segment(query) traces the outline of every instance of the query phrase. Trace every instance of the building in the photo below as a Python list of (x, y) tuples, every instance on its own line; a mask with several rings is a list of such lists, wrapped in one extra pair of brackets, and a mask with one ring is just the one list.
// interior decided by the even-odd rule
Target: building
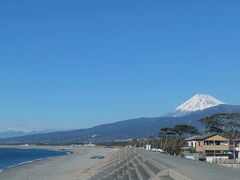
[(221, 135), (214, 133), (208, 133), (200, 136), (196, 136), (191, 138), (186, 139), (187, 142), (189, 147), (194, 147), (197, 153), (204, 155), (205, 159), (209, 162), (213, 162), (219, 160), (225, 161), (223, 160), (229, 159), (232, 153), (230, 147), (230, 140), (226, 138)]
[(190, 148), (196, 148), (196, 143), (198, 142), (194, 139), (198, 137), (199, 136), (192, 136), (194, 137), (190, 137), (186, 139), (185, 139), (187, 143), (187, 147)]
[(151, 150), (151, 145), (147, 144), (145, 149), (147, 150)]
[(240, 159), (240, 138), (235, 139), (231, 140), (230, 145), (230, 151), (231, 149), (234, 153), (233, 155), (234, 157), (232, 158), (236, 159)]

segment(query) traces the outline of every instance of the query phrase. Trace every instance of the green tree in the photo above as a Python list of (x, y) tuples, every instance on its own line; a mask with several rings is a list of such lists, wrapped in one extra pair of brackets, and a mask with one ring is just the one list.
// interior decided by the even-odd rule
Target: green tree
[(230, 138), (234, 138), (235, 137), (237, 132), (239, 132), (240, 128), (240, 114), (236, 113), (231, 113), (229, 114), (215, 114), (213, 115), (199, 120), (205, 127), (207, 131), (211, 132), (224, 133), (228, 134)]
[(220, 118), (219, 119), (219, 114), (214, 114), (214, 115), (204, 118), (200, 119), (199, 122), (204, 125), (206, 130), (209, 132), (215, 132), (220, 133), (224, 131), (220, 128), (224, 125), (223, 124)]
[(233, 138), (238, 137), (235, 135), (239, 134), (240, 126), (240, 114), (234, 113), (230, 113), (232, 114), (219, 114), (219, 118), (221, 118), (223, 122), (223, 132), (224, 130), (225, 134), (228, 134), (229, 138)]
[(188, 135), (193, 135), (198, 133), (198, 131), (196, 127), (189, 125), (183, 124), (180, 124), (176, 125), (173, 129), (173, 131), (177, 133), (179, 136)]
[(184, 138), (186, 135), (190, 135), (195, 134), (198, 132), (197, 128), (193, 126), (184, 124), (178, 124), (174, 128), (164, 127), (166, 128), (161, 128), (159, 132), (160, 142), (161, 146), (160, 147), (171, 154), (178, 154), (181, 152), (181, 148), (184, 144)]
[(176, 133), (173, 128), (165, 127), (166, 128), (161, 128), (159, 132), (159, 136), (161, 141), (161, 145), (162, 143), (161, 148), (164, 150), (166, 150), (166, 148), (168, 141), (170, 137), (175, 136)]

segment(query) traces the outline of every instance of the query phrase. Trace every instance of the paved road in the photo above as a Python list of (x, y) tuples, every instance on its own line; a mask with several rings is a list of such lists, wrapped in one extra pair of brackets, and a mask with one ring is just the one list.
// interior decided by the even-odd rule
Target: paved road
[(142, 150), (138, 150), (137, 153), (146, 158), (150, 158), (158, 163), (170, 168), (171, 170), (171, 168), (185, 175), (191, 179), (213, 180), (240, 180), (240, 169), (236, 169), (227, 167), (219, 166), (221, 165), (212, 164), (204, 162), (190, 160), (179, 157), (169, 156), (171, 155), (157, 154), (155, 153)]
[(115, 156), (111, 162), (110, 162), (91, 178), (89, 180), (146, 180), (150, 179), (171, 180), (173, 179), (178, 180), (236, 180), (240, 180), (240, 170), (216, 165), (203, 162), (196, 161), (184, 159), (185, 158), (171, 156), (143, 150), (123, 149)]

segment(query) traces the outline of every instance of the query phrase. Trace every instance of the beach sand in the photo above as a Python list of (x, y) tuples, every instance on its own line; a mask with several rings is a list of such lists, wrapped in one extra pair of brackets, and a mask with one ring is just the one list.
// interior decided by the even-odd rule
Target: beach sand
[[(63, 149), (74, 152), (70, 154), (59, 157), (49, 158), (34, 162), (14, 167), (0, 172), (0, 180), (84, 180), (89, 178), (97, 169), (101, 167), (110, 160), (113, 155), (117, 150), (113, 148), (97, 147), (54, 147), (39, 147), (46, 149), (52, 149), (56, 150)], [(90, 158), (95, 155), (103, 155), (106, 157), (103, 159), (92, 159)]]

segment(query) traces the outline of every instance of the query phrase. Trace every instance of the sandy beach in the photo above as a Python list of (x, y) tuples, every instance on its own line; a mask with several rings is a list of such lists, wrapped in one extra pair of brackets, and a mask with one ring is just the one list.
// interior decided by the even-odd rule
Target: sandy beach
[[(118, 151), (114, 148), (96, 147), (85, 147), (71, 146), (73, 147), (65, 146), (41, 146), (29, 147), (17, 146), (20, 148), (41, 148), (55, 150), (66, 150), (74, 153), (66, 155), (59, 157), (49, 158), (38, 161), (17, 166), (13, 168), (7, 169), (1, 172), (0, 173), (0, 180), (82, 180), (87, 179), (99, 168), (109, 161), (114, 153)], [(90, 158), (95, 155), (102, 155), (106, 157), (103, 159), (92, 159)]]

